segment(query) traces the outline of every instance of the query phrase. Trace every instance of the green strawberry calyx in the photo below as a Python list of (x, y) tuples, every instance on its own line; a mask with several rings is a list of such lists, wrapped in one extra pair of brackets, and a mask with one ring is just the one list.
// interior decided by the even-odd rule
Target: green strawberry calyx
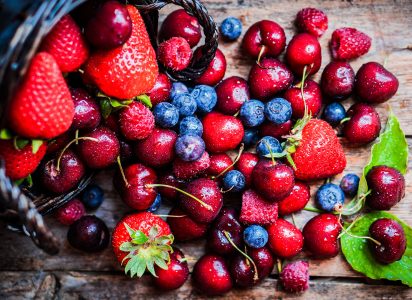
[(122, 261), (122, 265), (127, 261), (125, 268), (125, 273), (130, 275), (130, 277), (135, 277), (133, 276), (141, 277), (147, 269), (153, 276), (157, 277), (154, 267), (156, 266), (167, 271), (170, 260), (170, 255), (173, 251), (171, 245), (174, 240), (174, 236), (171, 234), (162, 236), (158, 236), (158, 230), (157, 226), (150, 227), (148, 236), (140, 230), (134, 230), (124, 222), (125, 229), (126, 228), (131, 240), (123, 243), (120, 245), (119, 249), (124, 252), (129, 252)]
[(149, 108), (152, 108), (152, 104), (149, 96), (145, 95), (145, 94), (137, 96), (131, 99), (122, 100), (113, 98), (108, 96), (101, 92), (98, 92), (96, 96), (100, 101), (99, 102), (102, 114), (102, 115), (105, 119), (113, 112), (115, 112), (121, 109), (129, 106), (134, 101), (139, 101), (141, 102)]
[(12, 140), (13, 142), (14, 148), (17, 150), (21, 150), (25, 147), (30, 143), (31, 143), (32, 149), (32, 153), (35, 154), (37, 153), (44, 141), (40, 139), (31, 139), (31, 140), (23, 138), (13, 135), (13, 133), (8, 129), (4, 128), (0, 130), (0, 140)]

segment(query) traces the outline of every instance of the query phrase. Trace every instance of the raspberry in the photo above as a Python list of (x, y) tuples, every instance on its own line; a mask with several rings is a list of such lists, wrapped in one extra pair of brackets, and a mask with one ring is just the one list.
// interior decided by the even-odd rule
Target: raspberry
[(333, 58), (339, 60), (348, 60), (356, 58), (361, 56), (367, 53), (371, 46), (371, 38), (364, 33), (354, 28), (340, 28), (333, 32), (331, 41), (330, 45), (332, 53)]
[(328, 18), (324, 12), (315, 8), (304, 8), (297, 13), (296, 20), (296, 25), (300, 31), (309, 33), (317, 37), (319, 37), (324, 34), (328, 27)]
[(286, 265), (283, 269), (281, 273), (279, 278), (282, 285), (285, 291), (295, 293), (303, 292), (309, 288), (309, 266), (308, 262), (304, 261), (296, 261)]
[(119, 119), (120, 129), (125, 138), (129, 140), (139, 140), (147, 138), (152, 132), (154, 128), (155, 124), (154, 117), (152, 113), (145, 105), (140, 102), (132, 102), (129, 106), (122, 110), (119, 115)]
[(161, 43), (158, 48), (158, 59), (166, 68), (177, 71), (183, 70), (189, 66), (192, 56), (192, 51), (188, 42), (184, 38), (178, 37), (174, 37), (170, 39)]
[(278, 204), (265, 201), (259, 194), (252, 190), (248, 190), (243, 193), (242, 199), (242, 203), (241, 212), (239, 220), (244, 224), (254, 224), (265, 225), (270, 224), (276, 221), (278, 216)]
[(73, 199), (73, 200), (67, 203), (56, 211), (56, 216), (59, 222), (65, 225), (70, 225), (82, 217), (85, 213), (85, 208), (83, 204), (80, 200), (76, 199)]

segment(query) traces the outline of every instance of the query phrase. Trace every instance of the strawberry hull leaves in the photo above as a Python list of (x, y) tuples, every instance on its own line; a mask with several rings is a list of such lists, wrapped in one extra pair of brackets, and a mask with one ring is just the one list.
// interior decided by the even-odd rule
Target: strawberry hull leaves
[(373, 279), (386, 279), (394, 281), (399, 280), (404, 284), (412, 288), (412, 273), (411, 269), (412, 263), (412, 228), (392, 214), (383, 211), (379, 212), (374, 212), (366, 214), (357, 220), (355, 224), (348, 230), (350, 234), (357, 236), (369, 236), (369, 228), (372, 223), (378, 219), (385, 218), (392, 219), (400, 223), (403, 228), (404, 229), (407, 241), (407, 247), (404, 255), (400, 260), (390, 264), (384, 265), (375, 260), (366, 239), (362, 239), (343, 234), (341, 238), (341, 243), (342, 251), (346, 259), (353, 269)]

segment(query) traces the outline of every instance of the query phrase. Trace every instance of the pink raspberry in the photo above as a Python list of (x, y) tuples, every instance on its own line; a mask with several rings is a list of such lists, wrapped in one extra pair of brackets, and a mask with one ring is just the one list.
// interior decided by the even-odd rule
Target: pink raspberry
[(57, 218), (59, 222), (65, 225), (70, 225), (82, 217), (85, 213), (85, 208), (83, 204), (80, 200), (76, 199), (73, 199), (57, 210), (56, 215)]
[(304, 261), (296, 261), (286, 265), (283, 269), (281, 273), (279, 278), (282, 285), (285, 291), (295, 293), (303, 292), (309, 288), (309, 266), (308, 262)]

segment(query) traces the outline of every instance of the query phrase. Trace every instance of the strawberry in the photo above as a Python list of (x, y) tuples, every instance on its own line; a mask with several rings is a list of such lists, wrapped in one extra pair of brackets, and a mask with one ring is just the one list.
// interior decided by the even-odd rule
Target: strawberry
[(152, 132), (154, 128), (155, 124), (154, 116), (150, 110), (141, 102), (134, 101), (122, 110), (119, 115), (119, 121), (120, 129), (123, 135), (129, 140), (139, 140), (147, 138)]
[(142, 212), (129, 215), (123, 218), (115, 227), (112, 234), (112, 245), (115, 256), (122, 266), (125, 266), (125, 274), (130, 273), (131, 278), (135, 276), (141, 277), (147, 269), (153, 276), (156, 276), (154, 268), (155, 265), (163, 269), (167, 269), (167, 263), (170, 259), (170, 252), (173, 251), (171, 245), (174, 239), (168, 224), (159, 217), (149, 212)]
[(74, 118), (74, 104), (71, 95), (64, 79), (57, 64), (52, 55), (45, 52), (40, 52), (34, 56), (29, 67), (8, 108), (10, 126), (18, 135), (35, 139), (48, 139), (53, 138), (63, 133), (68, 130)]
[(46, 152), (47, 147), (45, 142), (41, 142), (40, 147), (34, 151), (32, 144), (27, 144), (21, 149), (16, 149), (14, 145), (12, 140), (0, 140), (0, 155), (5, 162), (6, 174), (11, 180), (17, 180), (22, 179), (33, 173), (38, 166), (44, 156)]
[(367, 53), (371, 46), (371, 38), (364, 33), (354, 28), (349, 28), (345, 27), (343, 28), (337, 29), (333, 32), (332, 37), (330, 44), (332, 55), (334, 59), (339, 60), (348, 60), (356, 58), (361, 56)]
[(296, 20), (296, 25), (300, 31), (309, 33), (317, 37), (319, 37), (324, 34), (328, 27), (328, 18), (326, 14), (322, 11), (318, 9), (314, 8), (304, 8), (297, 13)]
[(50, 53), (55, 59), (62, 72), (72, 72), (77, 70), (87, 59), (89, 55), (89, 50), (80, 28), (70, 15), (66, 15), (58, 22), (46, 36), (43, 41), (40, 50)]
[(181, 160), (180, 158), (176, 158), (173, 164), (173, 172), (175, 176), (179, 179), (187, 180), (195, 177), (205, 172), (209, 168), (210, 164), (210, 159), (209, 154), (205, 151), (202, 155), (198, 160), (189, 162)]
[(301, 139), (299, 140), (296, 152), (292, 153), (291, 157), (294, 163), (295, 173), (295, 177), (300, 180), (307, 181), (327, 178), (339, 174), (345, 169), (346, 161), (342, 146), (339, 141), (333, 128), (325, 121), (318, 119), (311, 119), (302, 130), (301, 135)]
[(109, 50), (99, 50), (92, 54), (86, 63), (84, 69), (84, 78), (86, 82), (94, 83), (103, 92), (107, 95), (121, 99), (129, 99), (142, 94), (148, 93), (153, 87), (156, 81), (158, 74), (158, 69), (155, 52), (152, 46), (142, 18), (138, 10), (133, 5), (127, 5), (127, 9), (131, 18), (133, 26), (132, 33), (127, 42), (120, 47)]
[(278, 205), (275, 201), (274, 203), (268, 202), (257, 193), (251, 189), (244, 192), (242, 196), (242, 204), (240, 217), (239, 219), (241, 223), (246, 224), (254, 224), (267, 225), (272, 223), (276, 221), (278, 217)]

